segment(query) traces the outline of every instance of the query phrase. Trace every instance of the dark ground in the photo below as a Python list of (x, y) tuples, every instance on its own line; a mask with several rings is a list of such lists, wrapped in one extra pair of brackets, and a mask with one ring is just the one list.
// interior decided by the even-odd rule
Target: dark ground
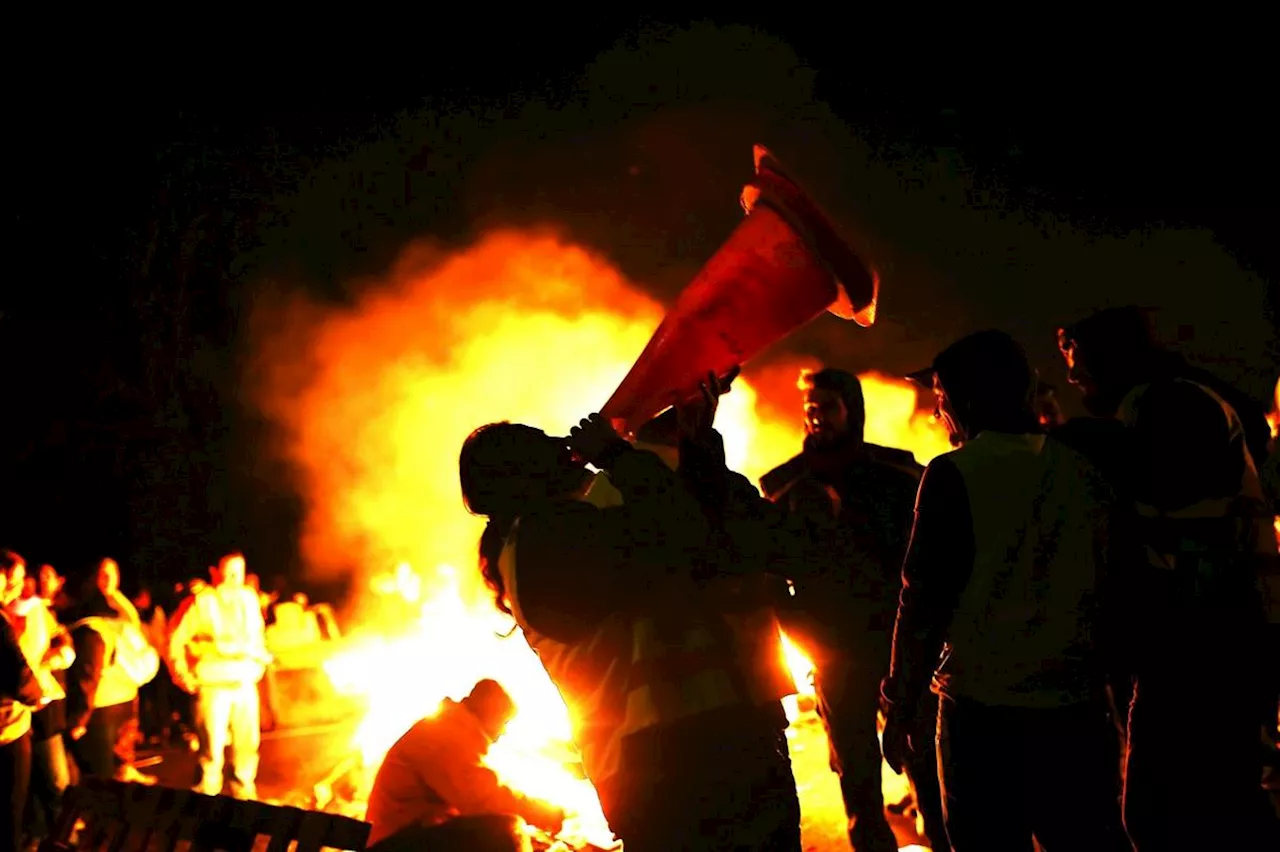
[[(266, 732), (263, 736), (259, 777), (259, 794), (266, 801), (303, 807), (313, 805), (306, 798), (314, 785), (322, 780), (350, 751), (348, 745), (355, 729), (355, 721), (288, 731)], [(843, 808), (836, 779), (827, 766), (827, 744), (818, 719), (810, 712), (801, 715), (792, 726), (790, 733), (792, 757), (803, 814), (802, 829), (805, 852), (847, 852), (849, 848), (844, 831)], [(195, 784), (197, 768), (196, 757), (190, 750), (175, 747), (156, 754), (139, 754), (143, 772), (157, 778), (160, 784), (177, 787)], [(923, 842), (916, 836), (911, 818), (890, 813), (890, 820), (902, 848)], [(159, 756), (162, 761), (153, 765), (145, 765), (147, 756)], [(886, 788), (886, 799), (891, 801), (896, 797)]]

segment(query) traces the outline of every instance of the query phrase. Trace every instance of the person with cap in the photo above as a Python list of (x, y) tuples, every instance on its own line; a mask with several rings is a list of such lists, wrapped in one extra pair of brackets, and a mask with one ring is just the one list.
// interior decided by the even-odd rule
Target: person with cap
[(419, 721), (394, 743), (385, 756), (373, 782), (365, 818), (372, 826), (368, 842), (369, 848), (433, 848), (432, 838), (442, 833), (432, 830), (458, 818), (480, 816), (515, 816), (554, 835), (562, 829), (565, 814), (560, 808), (525, 796), (507, 787), (483, 761), (492, 743), (502, 735), (516, 711), (513, 699), (497, 681), (483, 678), (461, 702), (446, 698), (436, 713)]
[(904, 564), (890, 670), (883, 687), (886, 712), (883, 749), (890, 766), (899, 772), (913, 751), (927, 750), (936, 737), (930, 719), (919, 718), (920, 694), (932, 684), (941, 699), (936, 731), (937, 758), (950, 842), (957, 852), (1028, 850), (1034, 837), (1045, 849), (1129, 850), (1120, 817), (1118, 753), (1107, 718), (1100, 657), (1101, 601), (1109, 571), (1113, 498), (1100, 473), (1080, 454), (1043, 434), (1034, 411), (1036, 376), (1019, 344), (1003, 332), (987, 331), (965, 337), (942, 352), (930, 368), (912, 376), (931, 381), (938, 411), (960, 448), (932, 460), (921, 478), (910, 542)]
[(1057, 332), (1071, 384), (1080, 389), (1088, 412), (1113, 426), (1106, 446), (1110, 477), (1130, 508), (1137, 547), (1126, 569), (1128, 653), (1126, 663), (1135, 683), (1129, 712), (1124, 801), (1126, 826), (1140, 851), (1191, 848), (1280, 848), (1280, 824), (1261, 787), (1263, 726), (1275, 724), (1280, 645), (1280, 565), (1271, 515), (1257, 471), (1269, 433), (1260, 405), (1205, 371), (1194, 369), (1158, 343), (1147, 311), (1130, 306), (1100, 311)]
[[(898, 845), (887, 818), (882, 787), (882, 754), (876, 731), (881, 681), (888, 671), (891, 632), (900, 590), (900, 571), (910, 529), (912, 508), (921, 469), (910, 452), (872, 444), (864, 440), (865, 402), (860, 379), (844, 370), (829, 368), (801, 374), (805, 436), (801, 455), (760, 478), (763, 492), (794, 516), (817, 529), (835, 527), (826, 548), (792, 578), (797, 593), (784, 617), (787, 633), (800, 643), (814, 663), (818, 711), (828, 738), (831, 768), (838, 776), (847, 818), (848, 837), (855, 852), (894, 852)], [(947, 852), (947, 843), (934, 759), (924, 754), (908, 766), (908, 773), (931, 846), (937, 852)], [(926, 694), (921, 713), (937, 712)]]

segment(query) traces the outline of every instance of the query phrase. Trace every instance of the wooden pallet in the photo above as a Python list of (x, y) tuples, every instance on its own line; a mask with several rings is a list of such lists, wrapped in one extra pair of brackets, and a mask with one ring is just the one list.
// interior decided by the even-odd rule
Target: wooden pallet
[(188, 852), (247, 852), (257, 849), (267, 852), (287, 852), (295, 842), (295, 852), (318, 852), (323, 848), (364, 852), (371, 827), (368, 823), (344, 817), (222, 796), (207, 796), (185, 790), (89, 778), (67, 790), (58, 820), (38, 852), (70, 852), (77, 849), (98, 852), (173, 852), (181, 847)]

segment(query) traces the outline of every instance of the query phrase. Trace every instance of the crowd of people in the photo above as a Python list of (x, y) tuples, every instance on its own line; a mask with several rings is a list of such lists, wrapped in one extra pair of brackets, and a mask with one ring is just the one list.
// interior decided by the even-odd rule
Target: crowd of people
[(881, 792), (881, 759), (911, 778), (933, 852), (1030, 852), (1096, 852), (1280, 848), (1280, 820), (1264, 786), (1280, 709), (1280, 565), (1276, 556), (1277, 458), (1263, 406), (1159, 345), (1143, 310), (1105, 310), (1059, 331), (1059, 348), (1090, 416), (1063, 421), (1053, 390), (1041, 384), (1021, 345), (998, 330), (957, 340), (914, 377), (931, 393), (955, 448), (921, 469), (910, 454), (864, 441), (865, 403), (855, 375), (830, 369), (807, 376), (803, 401), (807, 434), (800, 455), (753, 485), (727, 469), (713, 415), (730, 377), (708, 376), (702, 393), (628, 436), (595, 414), (561, 438), (506, 421), (481, 427), (466, 440), (458, 463), (465, 505), (489, 521), (479, 544), (480, 568), (498, 608), (511, 615), (571, 709), (576, 743), (609, 822), (628, 850), (800, 850), (799, 806), (780, 706), (778, 622), (809, 651), (855, 852), (896, 851)]
[(270, 659), (264, 642), (264, 613), (275, 598), (261, 592), (256, 576), (246, 575), (243, 555), (227, 554), (211, 569), (209, 581), (198, 578), (174, 588), (170, 615), (145, 586), (131, 599), (120, 590), (120, 567), (114, 559), (101, 559), (81, 594), (69, 595), (64, 578), (48, 563), (31, 572), (20, 553), (0, 550), (0, 804), (0, 851), (22, 848), (52, 827), (64, 791), (76, 777), (87, 776), (154, 784), (154, 777), (137, 770), (138, 745), (186, 743), (198, 752), (199, 777), (194, 787), (201, 792), (217, 795), (224, 787), (224, 751), (231, 745), (231, 794), (253, 799), (259, 747), (259, 683)]
[[(954, 448), (922, 467), (909, 452), (865, 441), (866, 403), (856, 375), (830, 368), (801, 376), (805, 438), (798, 455), (753, 484), (727, 468), (714, 414), (736, 375), (708, 375), (700, 392), (627, 436), (595, 414), (561, 438), (505, 421), (480, 428), (464, 442), (458, 467), (465, 506), (489, 520), (479, 544), (480, 570), (498, 608), (512, 617), (570, 708), (576, 746), (611, 827), (630, 851), (800, 849), (800, 810), (781, 700), (794, 690), (779, 644), (781, 628), (807, 651), (854, 852), (895, 852), (880, 781), (882, 761), (909, 778), (932, 852), (1098, 852), (1280, 848), (1280, 820), (1263, 784), (1275, 768), (1280, 686), (1280, 572), (1274, 517), (1280, 514), (1278, 451), (1261, 405), (1159, 345), (1142, 310), (1108, 309), (1059, 331), (1059, 348), (1090, 416), (1065, 421), (1056, 397), (1009, 334), (989, 330), (960, 339), (912, 377), (931, 395)], [(131, 601), (120, 592), (119, 565), (103, 559), (84, 594), (71, 598), (56, 570), (0, 553), (0, 795), (14, 824), (0, 852), (48, 826), (73, 773), (148, 782), (133, 764), (136, 742), (190, 729), (199, 752), (197, 791), (255, 798), (260, 723), (258, 684), (271, 660), (264, 640), (268, 597), (235, 552), (181, 590), (171, 616), (143, 589)], [(387, 754), (369, 796), (373, 850), (477, 848), (525, 820), (555, 834), (566, 814), (505, 787), (483, 760), (515, 710), (503, 686), (488, 679), (407, 731)]]

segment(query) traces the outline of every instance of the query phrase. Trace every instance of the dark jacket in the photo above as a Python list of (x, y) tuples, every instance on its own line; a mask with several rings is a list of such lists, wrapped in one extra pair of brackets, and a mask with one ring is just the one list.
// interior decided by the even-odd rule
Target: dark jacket
[[(789, 489), (806, 478), (815, 475), (815, 467), (822, 467), (821, 463), (814, 465), (815, 455), (811, 450), (807, 450), (765, 474), (760, 480), (760, 487), (766, 498), (778, 503)], [(864, 442), (861, 446), (861, 450), (870, 460), (894, 466), (911, 474), (918, 480), (924, 469), (909, 451)]]
[[(858, 646), (870, 632), (887, 634), (893, 627), (900, 587), (900, 571), (909, 538), (920, 468), (911, 453), (866, 444), (828, 453), (807, 448), (802, 456), (805, 475), (774, 494), (774, 499), (785, 500), (796, 510), (809, 514), (810, 536), (825, 534), (825, 546), (808, 548), (808, 562), (793, 578), (796, 588), (795, 607), (800, 611), (788, 619), (791, 630), (807, 634), (804, 638), (834, 651)], [(819, 516), (833, 508), (825, 500), (807, 500), (806, 488), (812, 491), (815, 485), (833, 492), (840, 505), (834, 529)], [(800, 501), (807, 502), (813, 509), (798, 509)]]
[[(696, 650), (707, 658), (718, 658), (720, 669), (730, 674), (737, 700), (713, 710), (687, 716), (674, 723), (647, 728), (621, 738), (620, 770), (595, 782), (609, 819), (625, 814), (631, 803), (652, 795), (652, 787), (678, 783), (713, 784), (726, 769), (765, 754), (773, 734), (770, 721), (758, 713), (741, 678), (732, 631), (723, 618), (709, 607), (691, 612), (688, 599), (673, 600), (662, 595), (665, 590), (682, 585), (717, 562), (708, 516), (680, 477), (653, 453), (628, 448), (607, 467), (611, 484), (623, 496), (622, 504), (605, 510), (581, 501), (549, 501), (521, 515), (516, 535), (519, 609), (530, 629), (558, 643), (576, 646), (620, 612), (654, 616), (658, 631), (675, 635), (693, 622), (704, 625), (715, 639), (710, 647)], [(595, 678), (590, 660), (578, 664), (577, 676)]]
[(677, 477), (652, 453), (628, 450), (610, 468), (610, 482), (624, 496), (624, 505), (606, 512), (582, 501), (548, 501), (521, 516), (519, 529), (520, 567), (519, 595), (521, 609), (533, 628), (556, 641), (573, 643), (595, 628), (607, 614), (632, 607), (644, 600), (660, 577), (672, 571), (686, 571), (707, 557), (709, 528), (699, 506)]

